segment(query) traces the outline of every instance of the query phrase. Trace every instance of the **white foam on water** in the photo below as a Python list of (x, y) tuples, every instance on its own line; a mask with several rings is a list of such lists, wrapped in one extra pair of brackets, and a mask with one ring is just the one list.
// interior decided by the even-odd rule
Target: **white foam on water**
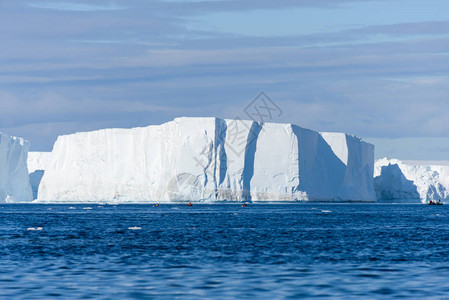
[(333, 211), (329, 210), (321, 210), (321, 212), (325, 213), (329, 213)]
[(143, 228), (136, 226), (132, 227), (127, 228), (130, 230), (140, 230)]
[(27, 228), (28, 231), (40, 231), (44, 229), (41, 227), (35, 227), (37, 228), (33, 227)]

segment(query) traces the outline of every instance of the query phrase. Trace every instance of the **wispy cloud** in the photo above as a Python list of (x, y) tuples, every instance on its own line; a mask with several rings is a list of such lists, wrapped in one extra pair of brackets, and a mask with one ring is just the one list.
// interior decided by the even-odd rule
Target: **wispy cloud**
[[(379, 137), (446, 136), (449, 86), (447, 71), (449, 67), (449, 19), (431, 14), (419, 14), (417, 0), (409, 2), (410, 19), (404, 13), (397, 21), (393, 13), (388, 20), (379, 15), (363, 15), (372, 8), (390, 11), (402, 7), (404, 0), (388, 1), (314, 1), (229, 0), (225, 1), (108, 1), (4, 1), (0, 3), (0, 45), (0, 130), (30, 138), (39, 149), (50, 148), (57, 134), (108, 127), (126, 127), (160, 123), (180, 115), (234, 117), (263, 89), (285, 110), (284, 118), (275, 121), (288, 122), (323, 131), (343, 131), (363, 136)], [(274, 36), (252, 25), (257, 34), (251, 35), (223, 30), (198, 21), (200, 17), (222, 12), (225, 27), (233, 25), (227, 16), (252, 14), (247, 22), (256, 24), (268, 20), (263, 17), (273, 12), (281, 16), (286, 9), (305, 13), (313, 10), (314, 14), (309, 23), (327, 23), (326, 16), (332, 16), (338, 26), (329, 26), (317, 32), (305, 22), (300, 34), (280, 27)], [(425, 9), (444, 5), (440, 9), (449, 7), (440, 0), (430, 0)], [(358, 23), (348, 16), (355, 11), (363, 14), (354, 20), (359, 21), (365, 16), (372, 21)]]
[(110, 11), (121, 10), (126, 9), (126, 6), (117, 5), (113, 4), (91, 4), (88, 2), (84, 3), (80, 2), (65, 2), (57, 1), (59, 2), (54, 2), (48, 1), (50, 2), (31, 2), (27, 4), (33, 8), (46, 9), (64, 11), (76, 11), (80, 12), (103, 11)]

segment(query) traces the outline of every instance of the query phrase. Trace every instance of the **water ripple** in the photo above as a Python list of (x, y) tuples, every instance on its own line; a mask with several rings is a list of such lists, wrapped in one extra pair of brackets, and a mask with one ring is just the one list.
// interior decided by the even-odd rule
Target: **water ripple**
[(189, 209), (182, 205), (164, 205), (154, 208), (150, 205), (89, 206), (87, 211), (80, 205), (3, 205), (0, 214), (0, 298), (46, 299), (51, 298), (127, 298), (196, 299), (209, 298), (292, 299), (313, 297), (382, 299), (386, 297), (443, 298), (449, 293), (449, 284), (446, 279), (449, 275), (447, 242), (449, 238), (449, 229), (443, 216), (449, 216), (449, 210), (444, 206), (439, 208), (438, 216), (429, 207), (414, 205), (299, 205), (252, 205), (243, 211), (239, 205), (195, 205), (195, 209)]

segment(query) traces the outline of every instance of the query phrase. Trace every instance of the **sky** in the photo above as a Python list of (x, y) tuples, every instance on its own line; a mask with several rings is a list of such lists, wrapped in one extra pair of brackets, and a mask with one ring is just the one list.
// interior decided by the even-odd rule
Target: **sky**
[(337, 131), (356, 135), (376, 145), (376, 156), (413, 160), (449, 160), (449, 1), (445, 0), (220, 0), (158, 0), (94, 1), (0, 0), (0, 131), (29, 139), (32, 151), (50, 151), (58, 135), (114, 127), (126, 128), (159, 124), (180, 116), (197, 117), (208, 116), (249, 119), (244, 110), (262, 91), (283, 111), (266, 121), (291, 123), (318, 131)]

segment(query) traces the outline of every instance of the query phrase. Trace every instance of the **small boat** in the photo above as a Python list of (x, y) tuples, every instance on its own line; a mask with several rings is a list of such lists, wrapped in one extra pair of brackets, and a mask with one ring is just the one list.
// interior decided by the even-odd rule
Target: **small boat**
[(240, 206), (242, 207), (247, 207), (247, 204), (245, 203)]
[(153, 207), (157, 207), (161, 204), (158, 203), (156, 204), (154, 204)]
[(189, 201), (188, 206), (192, 206), (194, 205), (190, 202)]
[(443, 203), (439, 201), (430, 200), (425, 204), (428, 205), (443, 205)]

